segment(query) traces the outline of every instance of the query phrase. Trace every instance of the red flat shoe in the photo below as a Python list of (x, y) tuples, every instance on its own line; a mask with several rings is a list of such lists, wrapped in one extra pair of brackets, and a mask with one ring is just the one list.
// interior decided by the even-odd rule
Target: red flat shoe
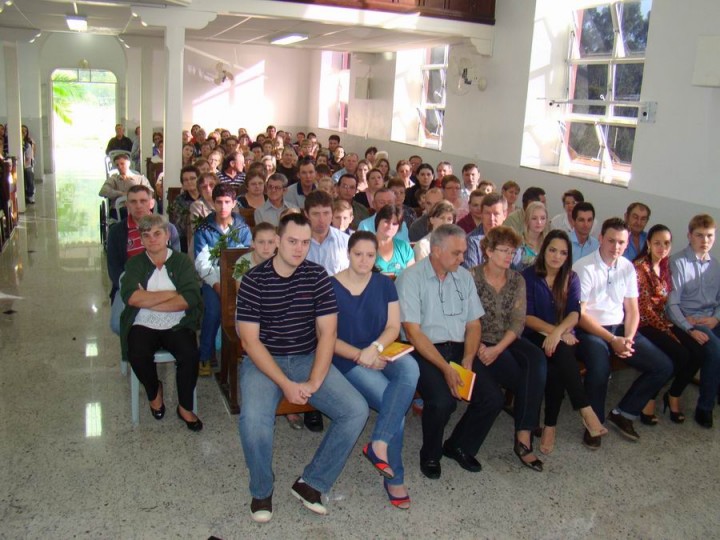
[(388, 479), (394, 478), (394, 474), (391, 468), (387, 462), (377, 457), (372, 448), (372, 443), (367, 443), (363, 449), (363, 454), (378, 472), (384, 477)]
[(395, 507), (402, 510), (408, 510), (410, 506), (411, 500), (409, 495), (398, 497), (394, 496), (389, 492), (388, 485), (386, 481), (383, 482), (384, 487), (389, 499), (390, 503)]

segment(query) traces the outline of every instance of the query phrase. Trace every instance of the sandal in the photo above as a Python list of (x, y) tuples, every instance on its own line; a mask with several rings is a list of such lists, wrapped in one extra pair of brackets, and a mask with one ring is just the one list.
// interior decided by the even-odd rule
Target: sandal
[(386, 481), (384, 481), (383, 484), (388, 497), (391, 504), (398, 509), (407, 510), (410, 508), (411, 498), (410, 500), (409, 494), (404, 496), (396, 496), (392, 495), (389, 491), (388, 485)]
[(372, 443), (367, 443), (363, 449), (363, 454), (379, 473), (384, 477), (388, 479), (394, 478), (394, 474), (391, 468), (387, 462), (377, 457), (372, 447)]
[(523, 465), (537, 472), (543, 472), (543, 462), (536, 458), (532, 461), (529, 462), (524, 460), (523, 458), (533, 453), (532, 444), (529, 449), (525, 444), (521, 443), (517, 438), (515, 438), (514, 453), (516, 454)]

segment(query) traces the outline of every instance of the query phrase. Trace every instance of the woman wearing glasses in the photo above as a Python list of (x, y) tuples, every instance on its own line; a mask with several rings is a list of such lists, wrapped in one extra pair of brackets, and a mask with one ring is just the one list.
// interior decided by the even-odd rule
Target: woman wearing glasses
[(525, 282), (520, 274), (509, 268), (521, 241), (519, 235), (510, 228), (501, 226), (490, 230), (480, 243), (485, 262), (471, 270), (485, 314), (482, 318), (482, 340), (477, 355), (488, 376), (492, 377), (498, 384), (514, 393), (515, 442), (514, 451), (523, 465), (540, 473), (543, 469), (543, 462), (533, 454), (532, 433), (538, 426), (540, 409), (546, 380), (546, 359), (542, 351), (522, 336), (526, 313), (526, 297)]
[(534, 264), (523, 271), (526, 286), (527, 308), (526, 327), (524, 336), (544, 351), (547, 361), (547, 381), (545, 389), (545, 419), (540, 446), (540, 451), (547, 455), (554, 449), (557, 420), (566, 389), (574, 410), (579, 411), (584, 425), (594, 438), (608, 433), (591, 407), (583, 385), (575, 355), (575, 346), (578, 342), (573, 330), (580, 317), (580, 282), (576, 273), (572, 271), (572, 247), (567, 233), (561, 230), (552, 230), (544, 240)]
[(388, 363), (381, 356), (382, 351), (398, 338), (400, 326), (400, 311), (397, 290), (390, 279), (376, 272), (374, 268), (378, 243), (372, 232), (358, 231), (351, 236), (348, 243), (349, 267), (331, 278), (338, 304), (338, 332), (333, 363), (365, 398), (370, 406), (379, 412), (371, 440), (363, 449), (364, 455), (384, 478), (384, 486), (392, 506), (408, 510), (411, 501), (404, 483), (404, 470), (402, 462), (402, 451), (405, 415), (414, 395), (419, 375), (418, 363), (408, 354)]
[(406, 268), (415, 262), (413, 250), (409, 243), (396, 237), (402, 222), (402, 208), (395, 205), (387, 205), (375, 214), (376, 237), (378, 242), (376, 265), (381, 272), (397, 277)]

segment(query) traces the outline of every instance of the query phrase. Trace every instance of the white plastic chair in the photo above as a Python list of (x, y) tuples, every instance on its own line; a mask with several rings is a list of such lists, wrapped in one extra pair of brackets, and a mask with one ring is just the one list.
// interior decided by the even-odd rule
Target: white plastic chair
[[(139, 423), (139, 402), (140, 384), (139, 380), (132, 369), (130, 369), (131, 379), (131, 417), (133, 426), (137, 426)], [(175, 362), (175, 358), (167, 351), (163, 350), (159, 350), (155, 353), (154, 360), (156, 364)], [(197, 386), (193, 393), (193, 413), (197, 414)], [(123, 367), (127, 369), (127, 362), (121, 362), (121, 371)]]

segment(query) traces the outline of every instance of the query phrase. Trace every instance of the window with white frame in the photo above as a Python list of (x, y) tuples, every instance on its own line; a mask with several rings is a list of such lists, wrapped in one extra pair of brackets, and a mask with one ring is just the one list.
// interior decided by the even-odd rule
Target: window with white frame
[(393, 118), (391, 140), (413, 144), (429, 148), (441, 149), (442, 145), (446, 99), (446, 85), (448, 62), (448, 45), (443, 45), (424, 49), (399, 51), (396, 56), (396, 70), (395, 91), (393, 103)]
[(321, 72), (319, 98), (319, 112), (318, 125), (322, 128), (346, 131), (348, 123), (348, 114), (350, 71), (350, 53), (344, 52), (323, 51), (321, 58)]
[(580, 0), (578, 9), (572, 11), (572, 24), (567, 47), (566, 85), (564, 95), (545, 96), (549, 115), (556, 123), (558, 148), (556, 154), (557, 172), (600, 179), (604, 182), (627, 185), (631, 177), (633, 152), (639, 109), (651, 6), (652, 0), (620, 0), (593, 4)]

